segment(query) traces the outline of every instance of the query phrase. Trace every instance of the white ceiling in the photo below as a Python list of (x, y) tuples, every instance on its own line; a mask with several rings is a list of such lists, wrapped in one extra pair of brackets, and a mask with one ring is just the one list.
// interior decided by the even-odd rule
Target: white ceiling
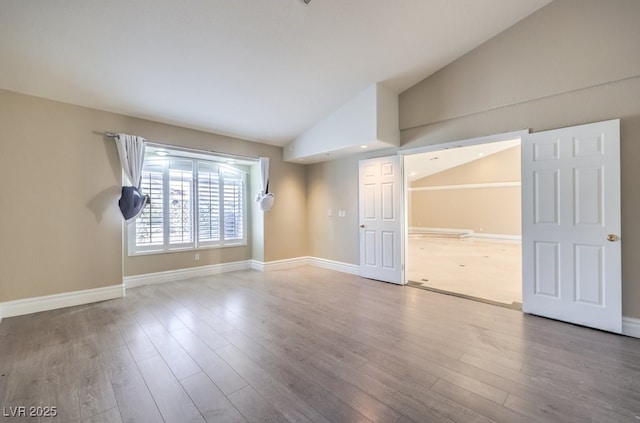
[(410, 181), (415, 181), (434, 174), (480, 159), (510, 148), (520, 145), (520, 138), (516, 139), (486, 143), (428, 152), (405, 156), (404, 167), (406, 177)]
[[(0, 88), (94, 108), (277, 145), (285, 144), (370, 85), (380, 82), (399, 93), (548, 3), (550, 0), (314, 0), (307, 6), (297, 0), (0, 0)], [(115, 132), (119, 128), (96, 128)]]

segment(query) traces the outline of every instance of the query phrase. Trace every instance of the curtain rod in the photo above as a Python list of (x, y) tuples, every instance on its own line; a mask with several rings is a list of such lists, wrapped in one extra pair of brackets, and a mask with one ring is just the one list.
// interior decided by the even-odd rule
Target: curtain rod
[[(214, 154), (220, 156), (254, 161), (258, 161), (259, 157), (250, 156), (219, 152), (208, 150), (177, 146), (168, 144), (160, 143), (152, 141), (146, 140), (149, 145), (162, 148), (163, 147), (178, 150), (207, 154)], [(109, 138), (116, 138), (120, 135), (117, 133), (109, 132), (105, 132), (104, 135)]]

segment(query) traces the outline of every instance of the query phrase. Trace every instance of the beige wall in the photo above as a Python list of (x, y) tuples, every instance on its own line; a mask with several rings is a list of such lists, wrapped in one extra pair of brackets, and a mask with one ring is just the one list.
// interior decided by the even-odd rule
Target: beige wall
[(499, 188), (484, 188), (436, 191), (415, 191), (410, 193), (409, 226), (413, 227), (473, 230), (477, 234), (521, 236), (521, 224), (520, 187), (501, 187)]
[(122, 283), (122, 247), (121, 222), (117, 207), (112, 205), (117, 199), (120, 174), (116, 149), (91, 131), (113, 127), (120, 122), (117, 116), (7, 92), (0, 90), (0, 178), (2, 185), (0, 200), (0, 302), (37, 296), (102, 287)]
[[(307, 166), (307, 195), (309, 256), (338, 261), (343, 263), (354, 264), (359, 264), (359, 227), (358, 184), (359, 160), (364, 159), (391, 155), (396, 153), (396, 148), (382, 150), (315, 164)], [(344, 210), (347, 214), (343, 217), (338, 216), (338, 210)], [(327, 216), (330, 209), (333, 216)]]
[[(307, 198), (307, 205), (309, 224), (309, 252), (310, 256), (354, 264), (359, 263), (359, 251), (357, 247), (359, 238), (358, 217), (358, 160), (354, 158), (343, 159), (315, 164), (308, 167)], [(338, 210), (346, 211), (346, 217), (338, 217)], [(330, 209), (333, 216), (328, 216)]]
[[(201, 260), (196, 263), (193, 253), (177, 253), (130, 257), (123, 255), (123, 231), (117, 203), (119, 197), (121, 173), (114, 141), (100, 135), (105, 131), (120, 131), (140, 135), (150, 140), (188, 147), (252, 156), (266, 156), (271, 158), (271, 187), (276, 194), (276, 203), (271, 211), (251, 218), (251, 224), (264, 223), (263, 249), (257, 248), (261, 260), (276, 260), (307, 255), (306, 218), (306, 170), (304, 166), (283, 162), (281, 148), (201, 132), (71, 105), (0, 90), (0, 179), (3, 183), (0, 205), (0, 302), (121, 284), (123, 275), (132, 275), (250, 259), (256, 239), (250, 240), (248, 247), (204, 250), (200, 252)], [(252, 186), (250, 203), (259, 186)]]
[(270, 181), (269, 190), (275, 193), (275, 203), (272, 209), (265, 213), (264, 230), (264, 261), (267, 262), (306, 256), (308, 255), (306, 184), (307, 170), (305, 166), (284, 162), (282, 158), (282, 149), (278, 148), (278, 156), (272, 158), (270, 166)]
[[(499, 187), (432, 190), (427, 191), (410, 190), (408, 201), (408, 221), (410, 227), (461, 229), (470, 229), (477, 233), (520, 236), (521, 232), (521, 190), (519, 186), (503, 186)], [(521, 148), (516, 146), (468, 163), (422, 178), (411, 183), (411, 188), (447, 186), (505, 182), (520, 182)]]
[[(400, 99), (400, 127), (405, 130), (425, 125), (528, 102), (535, 102), (547, 97), (634, 77), (640, 76), (640, 56), (637, 51), (640, 40), (640, 3), (636, 0), (556, 0), (428, 78), (401, 94)], [(548, 110), (546, 114), (556, 115), (556, 121), (548, 124), (566, 126), (566, 122), (581, 123), (583, 118), (579, 112), (585, 105), (575, 104), (570, 108)], [(521, 129), (531, 127), (536, 131), (544, 127), (536, 115), (525, 122), (504, 121), (499, 132), (508, 132), (502, 128)], [(411, 132), (403, 135), (404, 141), (417, 141)], [(478, 128), (472, 136), (476, 136), (485, 128)]]
[[(616, 118), (621, 118), (622, 235), (623, 241), (623, 315), (640, 318), (640, 262), (640, 224), (636, 222), (640, 213), (640, 198), (637, 194), (637, 182), (640, 178), (640, 167), (637, 162), (640, 157), (640, 40), (640, 2), (636, 0), (557, 0), (400, 95), (401, 150), (529, 128), (538, 131)], [(357, 264), (358, 237), (344, 237), (317, 250), (334, 252), (338, 247), (346, 253), (333, 259)], [(322, 186), (322, 173), (315, 169), (327, 165), (312, 165), (308, 185)], [(357, 208), (357, 188), (345, 194)], [(336, 165), (333, 170), (339, 174), (352, 172)], [(354, 166), (354, 161), (341, 161), (341, 166)], [(311, 218), (310, 227), (321, 223)]]

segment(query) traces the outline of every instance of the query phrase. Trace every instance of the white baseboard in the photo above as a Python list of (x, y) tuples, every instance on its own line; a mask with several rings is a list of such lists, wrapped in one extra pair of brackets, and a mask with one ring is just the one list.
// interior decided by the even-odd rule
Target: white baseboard
[(242, 270), (247, 270), (252, 268), (252, 260), (247, 260), (228, 263), (224, 263), (190, 268), (167, 271), (124, 277), (124, 285), (127, 289), (145, 285), (170, 282), (173, 281), (206, 276)]
[(308, 265), (312, 265), (325, 268), (354, 274), (358, 273), (359, 266), (324, 259), (309, 257), (299, 257), (295, 258), (266, 262), (262, 262), (257, 260), (249, 260), (183, 269), (124, 277), (124, 284), (126, 288), (131, 288), (150, 284), (163, 283), (197, 277), (201, 277), (235, 271), (251, 269), (262, 272), (267, 272), (288, 269)]
[(308, 265), (308, 257), (299, 257), (297, 258), (286, 259), (267, 262), (262, 262), (255, 260), (251, 260), (251, 269), (259, 271), (264, 272), (274, 271), (288, 269)]
[(473, 238), (478, 238), (494, 240), (504, 240), (517, 241), (521, 241), (521, 236), (517, 235), (495, 234), (481, 233), (473, 232), (470, 237)]
[(235, 271), (252, 269), (264, 272), (288, 269), (308, 265), (355, 275), (359, 274), (359, 265), (350, 264), (316, 257), (299, 257), (296, 258), (266, 262), (262, 262), (255, 260), (249, 260), (161, 272), (123, 277), (123, 285), (117, 285), (101, 288), (78, 291), (24, 299), (0, 303), (0, 323), (2, 318), (33, 313), (123, 297), (126, 289), (151, 284), (162, 283)]
[(360, 267), (357, 265), (341, 262), (320, 258), (312, 257), (308, 257), (309, 265), (322, 268), (336, 271), (355, 275), (359, 275)]
[(622, 321), (622, 334), (626, 335), (631, 337), (640, 338), (640, 319), (636, 318), (626, 317), (623, 316)]
[(123, 297), (125, 292), (124, 285), (114, 285), (106, 287), (77, 291), (16, 300), (0, 303), (0, 318), (22, 315), (62, 308), (80, 305)]
[(359, 266), (327, 259), (314, 257), (300, 257), (296, 258), (267, 262), (252, 261), (251, 269), (264, 272), (282, 270), (308, 265), (355, 275), (359, 274)]
[(417, 227), (409, 227), (407, 231), (411, 234), (418, 234), (422, 233), (427, 234), (437, 234), (458, 235), (463, 236), (469, 234), (473, 234), (474, 230), (470, 229), (446, 228)]
[[(297, 258), (286, 259), (267, 262), (263, 262), (256, 260), (250, 260), (204, 266), (138, 275), (124, 277), (124, 284), (126, 288), (131, 288), (150, 284), (163, 283), (197, 277), (201, 277), (235, 271), (252, 269), (257, 271), (266, 272), (288, 269), (311, 264), (309, 257), (299, 257)], [(325, 260), (323, 259), (313, 259), (316, 260)]]
[(478, 233), (471, 229), (445, 228), (415, 227), (408, 227), (409, 234), (427, 234), (458, 235), (462, 238), (476, 238), (487, 239), (504, 240), (521, 241), (521, 236), (519, 235), (496, 234), (484, 233)]

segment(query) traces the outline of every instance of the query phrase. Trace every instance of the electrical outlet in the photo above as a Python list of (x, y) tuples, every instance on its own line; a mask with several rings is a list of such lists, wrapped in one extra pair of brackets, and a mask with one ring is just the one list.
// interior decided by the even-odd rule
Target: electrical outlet
[(332, 217), (332, 211), (330, 208), (328, 211), (328, 217)]
[(200, 259), (200, 255), (199, 253), (195, 253), (195, 261), (199, 261)]

